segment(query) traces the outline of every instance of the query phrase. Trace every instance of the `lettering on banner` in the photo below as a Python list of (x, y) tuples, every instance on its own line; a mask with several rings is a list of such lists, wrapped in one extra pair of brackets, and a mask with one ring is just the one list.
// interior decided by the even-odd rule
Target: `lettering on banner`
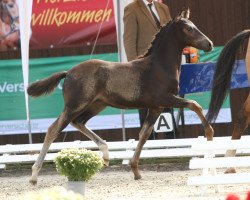
[[(91, 10), (70, 10), (64, 11), (66, 10), (60, 10), (64, 8), (60, 5), (61, 6), (51, 8), (51, 7), (40, 11), (39, 13), (33, 13), (32, 16), (32, 20), (31, 22), (32, 26), (55, 26), (59, 27), (66, 24), (92, 23), (97, 23), (106, 21), (107, 22), (112, 18), (113, 10), (112, 8)], [(84, 2), (88, 0), (37, 0), (37, 4), (42, 3), (48, 3), (52, 4), (59, 3), (63, 3)]]
[(36, 2), (37, 4), (42, 2), (47, 3), (52, 3), (50, 4), (56, 3), (60, 3), (60, 2), (64, 3), (71, 2), (84, 2), (89, 0), (37, 0)]

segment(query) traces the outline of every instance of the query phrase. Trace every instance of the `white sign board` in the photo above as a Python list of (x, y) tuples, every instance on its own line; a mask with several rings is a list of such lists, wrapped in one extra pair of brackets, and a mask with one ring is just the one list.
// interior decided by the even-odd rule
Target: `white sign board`
[(157, 132), (169, 132), (173, 131), (174, 127), (173, 129), (173, 124), (172, 115), (169, 113), (162, 113), (158, 118), (156, 121), (156, 123), (154, 125), (154, 131)]

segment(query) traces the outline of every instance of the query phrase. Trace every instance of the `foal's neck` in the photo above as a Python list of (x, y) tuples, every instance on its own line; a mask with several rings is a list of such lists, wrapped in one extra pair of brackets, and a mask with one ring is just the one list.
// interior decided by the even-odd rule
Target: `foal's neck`
[(178, 67), (178, 71), (179, 69), (181, 64), (182, 54), (183, 48), (185, 47), (184, 43), (178, 40), (174, 34), (174, 33), (169, 32), (168, 35), (165, 36), (165, 40), (163, 41), (162, 41), (161, 45), (152, 52), (152, 56), (154, 60), (155, 60), (163, 67), (167, 67), (171, 66)]

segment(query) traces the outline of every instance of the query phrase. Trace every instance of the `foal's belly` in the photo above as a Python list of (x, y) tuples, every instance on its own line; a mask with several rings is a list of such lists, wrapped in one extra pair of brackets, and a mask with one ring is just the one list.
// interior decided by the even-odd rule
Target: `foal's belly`
[(137, 108), (139, 106), (136, 102), (132, 97), (130, 98), (124, 98), (125, 95), (123, 93), (123, 97), (120, 93), (112, 93), (107, 95), (106, 95), (102, 97), (101, 98), (104, 103), (108, 106), (110, 106), (123, 109), (132, 108)]
[(144, 99), (143, 96), (139, 96), (136, 98), (124, 98), (124, 96), (121, 96), (120, 93), (116, 94), (113, 93), (109, 95), (102, 99), (108, 106), (110, 106), (123, 109), (132, 109), (149, 108), (158, 108), (159, 106), (160, 105), (156, 105), (156, 101), (153, 99)]

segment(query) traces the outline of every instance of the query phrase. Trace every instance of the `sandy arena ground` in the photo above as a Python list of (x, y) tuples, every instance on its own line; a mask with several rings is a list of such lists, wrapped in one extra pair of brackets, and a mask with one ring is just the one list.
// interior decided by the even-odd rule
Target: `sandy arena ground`
[[(201, 170), (188, 170), (188, 162), (182, 163), (172, 163), (166, 164), (144, 165), (140, 167), (142, 171), (141, 173), (143, 178), (138, 181), (133, 180), (133, 175), (128, 167), (114, 166), (106, 168), (97, 174), (91, 181), (87, 183), (85, 196), (87, 200), (147, 200), (151, 199), (158, 200), (225, 200), (226, 195), (233, 192), (240, 196), (242, 200), (245, 200), (246, 192), (250, 189), (250, 185), (234, 185), (220, 186), (220, 194), (215, 194), (213, 186), (207, 188), (206, 193), (201, 195), (199, 187), (191, 186), (187, 186), (187, 180), (188, 176), (194, 176), (200, 174)], [(50, 188), (54, 186), (65, 186), (67, 179), (59, 174), (53, 169), (41, 170), (37, 186), (31, 186), (28, 182), (30, 174), (30, 170), (16, 171), (10, 171), (0, 172), (0, 200), (18, 200), (18, 196), (28, 191), (33, 191), (45, 188)], [(250, 169), (242, 169), (241, 171), (249, 171)]]

